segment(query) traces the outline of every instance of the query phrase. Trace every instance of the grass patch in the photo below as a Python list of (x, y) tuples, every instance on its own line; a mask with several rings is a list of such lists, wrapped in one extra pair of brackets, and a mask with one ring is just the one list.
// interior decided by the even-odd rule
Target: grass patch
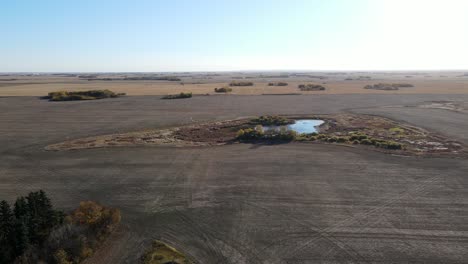
[(232, 92), (232, 88), (227, 87), (224, 87), (220, 88), (216, 88), (213, 90), (217, 93), (227, 93)]
[(86, 100), (94, 100), (108, 98), (115, 98), (126, 94), (122, 93), (115, 93), (111, 91), (106, 89), (107, 90), (100, 90), (78, 91), (65, 91), (51, 92), (47, 94), (49, 95), (41, 98), (44, 99), (48, 99), (51, 101), (63, 101)]
[(151, 248), (146, 252), (142, 258), (142, 263), (145, 264), (189, 264), (194, 263), (188, 259), (185, 255), (178, 251), (174, 248), (160, 241), (155, 240), (157, 241), (153, 241)]
[(405, 130), (399, 127), (392, 127), (394, 128), (390, 128), (389, 130), (391, 133), (398, 134), (404, 134), (405, 132)]
[(297, 86), (302, 91), (322, 91), (326, 89), (324, 86), (315, 84), (301, 84)]
[(192, 93), (191, 92), (187, 93), (180, 92), (182, 93), (178, 94), (168, 95), (162, 97), (162, 99), (181, 99), (190, 98), (192, 97)]

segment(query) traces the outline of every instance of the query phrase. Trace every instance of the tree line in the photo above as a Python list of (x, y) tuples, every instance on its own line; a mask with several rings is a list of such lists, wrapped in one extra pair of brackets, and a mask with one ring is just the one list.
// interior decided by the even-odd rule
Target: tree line
[(0, 201), (0, 263), (12, 263), (17, 257), (22, 255), (30, 246), (41, 246), (47, 238), (54, 227), (62, 224), (64, 220), (65, 214), (61, 211), (53, 209), (51, 202), (43, 190), (36, 192), (31, 192), (25, 197), (18, 197), (12, 207), (6, 200)]

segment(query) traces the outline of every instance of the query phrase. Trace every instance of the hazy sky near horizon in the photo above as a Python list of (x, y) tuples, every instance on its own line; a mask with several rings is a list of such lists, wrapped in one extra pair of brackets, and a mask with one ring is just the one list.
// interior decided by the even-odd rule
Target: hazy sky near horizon
[(0, 71), (5, 72), (154, 71), (279, 70), (419, 70), (468, 69), (468, 0), (458, 0), (253, 0), (138, 0), (130, 1), (110, 0), (52, 1), (0, 0), (0, 25), (2, 37), (0, 43)]

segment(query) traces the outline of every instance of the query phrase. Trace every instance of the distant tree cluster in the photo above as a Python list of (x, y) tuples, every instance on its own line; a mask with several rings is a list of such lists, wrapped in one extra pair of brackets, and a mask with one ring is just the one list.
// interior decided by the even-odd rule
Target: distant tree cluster
[(27, 197), (18, 197), (12, 209), (6, 201), (0, 202), (0, 263), (18, 263), (23, 264), (38, 263), (73, 264), (79, 263), (93, 254), (95, 249), (103, 242), (119, 223), (121, 218), (119, 210), (106, 207), (91, 201), (81, 202), (80, 207), (67, 216), (62, 211), (54, 210), (50, 200), (43, 191), (29, 193)]
[(7, 201), (0, 201), (0, 263), (12, 263), (18, 257), (24, 254), (29, 248), (42, 246), (53, 229), (63, 223), (64, 219), (64, 213), (53, 209), (50, 199), (46, 196), (45, 192), (41, 191), (29, 193), (26, 197), (19, 197), (14, 204), (13, 209), (10, 206)]
[(254, 85), (253, 82), (243, 81), (233, 81), (228, 85), (231, 86), (252, 86)]
[(282, 74), (280, 75), (260, 75), (259, 78), (289, 78), (289, 74)]
[(289, 84), (285, 82), (271, 82), (267, 84), (269, 85), (267, 86), (286, 86)]
[(108, 98), (113, 98), (125, 95), (124, 93), (115, 93), (111, 91), (106, 89), (107, 90), (100, 90), (78, 91), (65, 91), (51, 92), (46, 96), (42, 97), (42, 99), (48, 99), (51, 101), (63, 101), (86, 100), (92, 100)]
[(406, 83), (380, 83), (372, 85), (367, 85), (363, 88), (366, 89), (385, 90), (399, 90), (399, 88), (415, 87), (414, 86), (414, 85)]
[(174, 81), (181, 81), (181, 78), (180, 78), (176, 76), (164, 76), (156, 77), (146, 76), (144, 77), (126, 77), (122, 80), (140, 81), (141, 79), (142, 81), (149, 80), (157, 80)]
[(326, 89), (324, 86), (315, 84), (301, 84), (297, 86), (302, 91), (322, 91)]
[[(153, 80), (158, 81), (181, 81), (181, 78), (180, 78), (176, 76), (150, 76), (134, 77), (114, 78), (96, 78), (96, 76), (89, 76), (92, 78), (88, 78), (88, 81), (123, 81), (121, 80), (128, 81), (149, 81)], [(79, 77), (82, 78), (86, 78), (84, 77)]]
[(227, 87), (224, 87), (220, 88), (216, 88), (213, 90), (217, 93), (227, 93), (232, 92), (232, 88)]
[(78, 78), (85, 79), (90, 79), (97, 78), (97, 75), (79, 75)]
[(162, 99), (181, 99), (190, 98), (192, 97), (192, 93), (190, 92), (186, 93), (182, 92), (178, 94), (176, 94), (163, 96)]

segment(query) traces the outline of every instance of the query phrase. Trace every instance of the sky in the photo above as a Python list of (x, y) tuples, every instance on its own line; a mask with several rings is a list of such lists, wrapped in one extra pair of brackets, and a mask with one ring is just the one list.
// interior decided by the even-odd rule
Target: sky
[(77, 1), (48, 0), (0, 0), (0, 72), (150, 72), (175, 71), (290, 70), (468, 70), (468, 1), (464, 0), (229, 0), (84, 0)]

